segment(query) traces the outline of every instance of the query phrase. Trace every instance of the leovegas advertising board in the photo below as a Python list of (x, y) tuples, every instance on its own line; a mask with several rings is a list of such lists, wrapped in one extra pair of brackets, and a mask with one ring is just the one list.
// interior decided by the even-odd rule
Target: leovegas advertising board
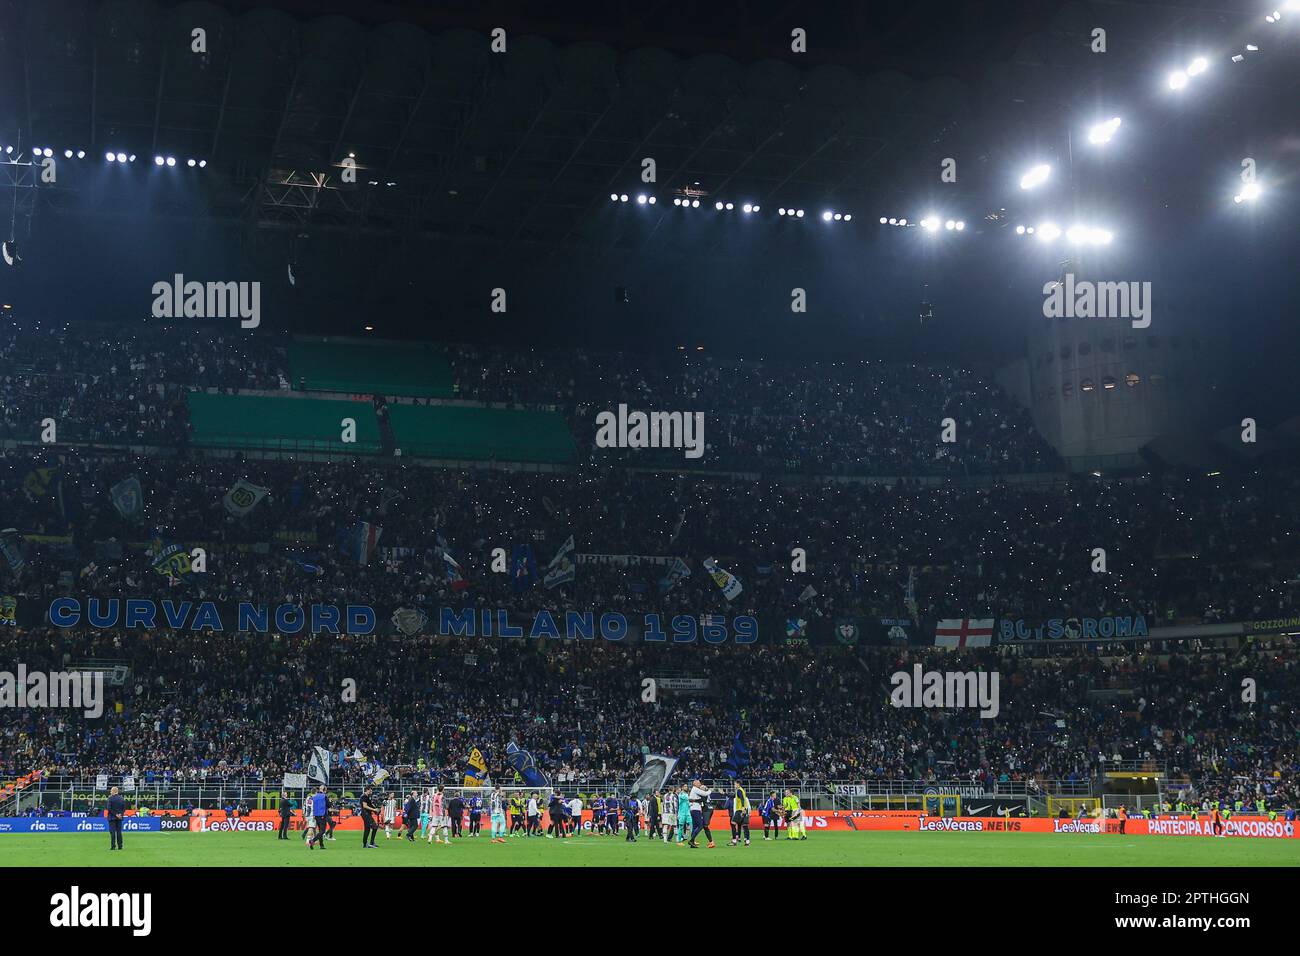
[[(898, 817), (853, 818), (853, 830), (915, 830), (921, 832), (999, 832), (1008, 833), (1031, 832), (1067, 834), (1119, 834), (1119, 821), (1115, 819), (1098, 820), (1092, 819), (1080, 820), (1053, 818), (932, 817), (919, 815), (909, 819)], [(1125, 835), (1163, 835), (1214, 836), (1212, 825), (1208, 817), (1200, 819), (1161, 817), (1150, 820), (1130, 817), (1125, 828)], [(1271, 821), (1264, 817), (1243, 817), (1231, 818), (1225, 825), (1228, 837), (1295, 838), (1298, 834), (1296, 824), (1279, 819)]]

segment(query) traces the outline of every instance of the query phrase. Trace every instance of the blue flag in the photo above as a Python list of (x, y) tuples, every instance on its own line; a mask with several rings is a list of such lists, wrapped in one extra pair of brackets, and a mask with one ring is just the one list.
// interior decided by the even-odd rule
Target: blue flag
[(536, 585), (540, 578), (537, 564), (531, 546), (527, 544), (516, 545), (513, 551), (511, 563), (512, 588), (517, 592), (522, 592)]
[(546, 774), (537, 767), (532, 754), (528, 751), (522, 749), (512, 740), (506, 747), (506, 762), (514, 771), (518, 773), (525, 786), (543, 788), (550, 786), (550, 781)]
[(733, 779), (740, 775), (750, 764), (750, 751), (743, 741), (741, 731), (737, 731), (734, 738), (729, 755), (724, 765), (723, 774), (729, 778)]

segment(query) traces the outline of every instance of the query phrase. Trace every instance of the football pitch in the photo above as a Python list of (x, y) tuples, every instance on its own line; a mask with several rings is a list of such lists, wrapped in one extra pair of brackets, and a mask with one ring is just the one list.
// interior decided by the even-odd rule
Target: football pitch
[(851, 832), (814, 833), (805, 841), (755, 839), (750, 846), (729, 847), (725, 838), (714, 849), (671, 846), (644, 838), (632, 845), (620, 837), (589, 835), (563, 840), (515, 837), (505, 844), (491, 844), (486, 836), (456, 839), (450, 846), (379, 837), (377, 849), (363, 849), (357, 832), (348, 831), (322, 850), (308, 850), (297, 833), (288, 841), (278, 841), (273, 833), (127, 833), (124, 850), (109, 852), (107, 834), (29, 834), (0, 836), (0, 866), (103, 867), (477, 867), (593, 867), (878, 866), (992, 867), (1011, 866), (1155, 867), (1178, 866), (1300, 866), (1300, 840), (1190, 837), (1125, 837), (1107, 834)]

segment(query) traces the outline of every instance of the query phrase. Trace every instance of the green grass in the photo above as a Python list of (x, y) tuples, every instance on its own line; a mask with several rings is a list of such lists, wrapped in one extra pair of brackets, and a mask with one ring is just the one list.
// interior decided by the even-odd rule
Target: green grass
[(805, 842), (755, 840), (750, 847), (727, 847), (725, 839), (714, 849), (692, 850), (645, 839), (631, 845), (621, 837), (584, 836), (564, 841), (516, 838), (504, 845), (492, 845), (486, 836), (460, 839), (449, 846), (380, 839), (378, 849), (362, 850), (359, 832), (348, 831), (329, 844), (327, 851), (307, 850), (298, 835), (288, 842), (277, 841), (273, 833), (126, 834), (124, 851), (109, 853), (107, 834), (29, 834), (0, 836), (0, 866), (314, 867), (331, 866), (783, 866), (934, 866), (938, 867), (1053, 866), (1127, 867), (1140, 866), (1300, 866), (1300, 841), (1289, 839), (1233, 839), (1062, 834), (863, 832), (812, 833)]

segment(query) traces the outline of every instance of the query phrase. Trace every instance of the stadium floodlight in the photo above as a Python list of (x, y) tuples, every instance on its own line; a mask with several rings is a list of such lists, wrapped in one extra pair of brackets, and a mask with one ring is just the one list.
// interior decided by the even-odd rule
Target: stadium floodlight
[(611, 193), (610, 196), (611, 201), (616, 202), (618, 201), (618, 193)]
[(627, 194), (620, 194), (619, 199), (620, 201), (625, 203), (628, 202), (629, 198)]
[(73, 156), (73, 151), (70, 149), (65, 149), (64, 154), (66, 159), (71, 159)]
[(832, 220), (833, 215), (831, 211), (827, 210), (822, 213), (822, 220), (828, 222)]
[(206, 159), (200, 159), (198, 162), (198, 168), (205, 168), (207, 164)]
[(752, 204), (748, 203), (742, 204), (742, 211), (747, 214), (752, 212), (753, 210)]
[(882, 224), (886, 224), (890, 221), (885, 217), (883, 216), (879, 218), (879, 223)]
[(1234, 202), (1239, 204), (1244, 201), (1254, 201), (1262, 194), (1262, 188), (1258, 182), (1252, 182), (1244, 185), (1240, 193), (1234, 196)]
[(779, 207), (778, 212), (779, 216), (784, 217), (787, 212), (785, 207)]
[(86, 155), (85, 150), (78, 150), (76, 153), (76, 158), (80, 159), (84, 159)]
[(852, 217), (851, 214), (846, 213), (843, 217), (843, 220), (847, 222), (847, 221), (851, 221)]
[(1040, 164), (1033, 167), (1024, 174), (1020, 181), (1020, 187), (1027, 190), (1034, 188), (1046, 181), (1050, 177), (1051, 168), (1049, 164)]
[(1066, 236), (1067, 240), (1073, 243), (1079, 244), (1087, 241), (1090, 233), (1088, 227), (1076, 224), (1070, 227), (1066, 232)]
[(842, 214), (837, 212), (833, 217), (835, 221), (840, 221), (844, 218)]
[(636, 198), (637, 203), (643, 205), (647, 203), (647, 198), (645, 194), (638, 194)]
[(1113, 233), (1109, 230), (1098, 227), (1094, 227), (1090, 230), (1089, 237), (1089, 241), (1095, 245), (1105, 245), (1110, 243), (1113, 239)]
[(1025, 227), (1022, 225), (1018, 225), (1014, 228), (1017, 235), (1024, 235), (1026, 231)]
[(699, 199), (694, 199), (691, 203), (692, 208), (699, 208), (700, 204)]
[(154, 162), (156, 166), (163, 166), (165, 162), (165, 158), (159, 154), (154, 157)]
[(1186, 72), (1182, 70), (1177, 70), (1170, 73), (1168, 77), (1168, 85), (1171, 90), (1177, 91), (1183, 89), (1187, 84), (1188, 80), (1188, 76)]
[(734, 205), (732, 202), (728, 202), (724, 205), (726, 210), (730, 211), (734, 209)]
[(116, 162), (123, 163), (127, 162), (127, 155), (119, 151), (116, 155)]
[(116, 157), (114, 153), (110, 152), (105, 153), (105, 157), (108, 162), (112, 162), (116, 161)]
[(1247, 43), (1244, 49), (1248, 52), (1259, 52), (1259, 47), (1255, 44)]
[(652, 205), (656, 204), (657, 200), (655, 196), (652, 195), (648, 197), (648, 203)]
[[(137, 157), (136, 154), (132, 153), (127, 157), (127, 161), (134, 163)], [(121, 159), (122, 154), (119, 154), (119, 161), (123, 161)]]
[(12, 154), (13, 150), (13, 146), (6, 146), (5, 149), (5, 153), (8, 154)]
[(53, 150), (49, 147), (45, 147), (43, 151), (43, 155), (48, 158), (53, 157)]
[(919, 221), (920, 226), (924, 229), (931, 232), (936, 231), (939, 227), (939, 220), (934, 215), (928, 215)]
[(722, 211), (724, 207), (723, 201), (715, 201), (715, 210)]
[(955, 230), (956, 226), (955, 220), (948, 219), (945, 223), (945, 229), (949, 231)]
[(965, 227), (964, 221), (958, 220), (955, 225), (955, 229), (958, 231), (963, 231)]
[(170, 167), (175, 167), (176, 163), (175, 157), (168, 156), (166, 160), (166, 164)]
[(1059, 227), (1050, 222), (1041, 223), (1037, 228), (1037, 234), (1039, 239), (1046, 242), (1052, 242), (1061, 235), (1061, 231)]
[(1188, 76), (1195, 76), (1205, 71), (1209, 65), (1209, 61), (1203, 56), (1198, 56), (1191, 61), (1186, 70)]
[(797, 218), (802, 218), (804, 215), (804, 209), (798, 209), (795, 214)]
[(187, 159), (187, 166), (192, 168), (196, 166), (196, 161), (192, 158)]
[(907, 226), (908, 222), (907, 218), (900, 218), (898, 221), (898, 225), (903, 226)]
[(1108, 143), (1120, 126), (1122, 121), (1120, 117), (1113, 117), (1105, 121), (1095, 124), (1089, 129), (1088, 136), (1089, 142), (1098, 145)]
[(681, 206), (681, 201), (680, 197), (674, 197), (673, 202), (674, 206)]

